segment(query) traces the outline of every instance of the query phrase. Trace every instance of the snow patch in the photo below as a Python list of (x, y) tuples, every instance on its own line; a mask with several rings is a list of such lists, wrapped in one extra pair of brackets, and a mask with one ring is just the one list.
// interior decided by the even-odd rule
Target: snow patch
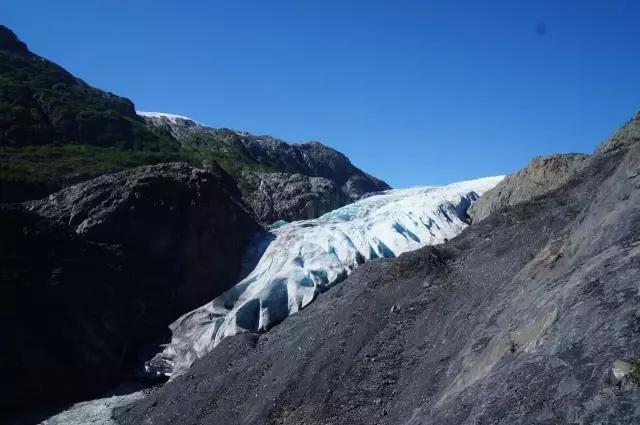
[(198, 122), (188, 117), (180, 115), (165, 113), (158, 112), (154, 112), (136, 111), (137, 115), (144, 117), (165, 119), (169, 121), (174, 124), (178, 124), (180, 120), (185, 121), (189, 121), (199, 125), (203, 125)]
[(172, 339), (165, 349), (145, 365), (150, 373), (179, 374), (212, 349), (224, 338), (244, 332), (264, 332), (310, 303), (322, 292), (344, 279), (357, 266), (370, 259), (392, 257), (428, 245), (439, 244), (458, 235), (467, 225), (466, 210), (484, 192), (494, 187), (504, 176), (498, 176), (462, 182), (440, 187), (420, 187), (387, 191), (361, 200), (328, 213), (316, 219), (298, 221), (290, 223), (278, 222), (265, 237), (266, 241), (255, 241), (256, 245), (269, 244), (252, 271), (242, 280), (226, 292), (205, 305), (184, 315), (171, 325)]

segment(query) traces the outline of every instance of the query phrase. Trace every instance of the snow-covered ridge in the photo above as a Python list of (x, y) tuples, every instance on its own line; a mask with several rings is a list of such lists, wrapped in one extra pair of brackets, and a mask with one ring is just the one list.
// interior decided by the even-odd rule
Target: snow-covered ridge
[(186, 121), (190, 121), (199, 125), (203, 125), (198, 122), (188, 117), (180, 115), (165, 113), (158, 112), (154, 112), (136, 111), (137, 115), (144, 117), (165, 119), (169, 121), (174, 124), (177, 124), (181, 120)]
[(147, 371), (169, 375), (183, 371), (218, 344), (223, 338), (243, 332), (264, 332), (290, 315), (311, 303), (320, 292), (341, 281), (359, 264), (374, 258), (391, 257), (428, 245), (441, 243), (459, 234), (466, 226), (466, 211), (479, 196), (496, 185), (504, 176), (498, 176), (462, 182), (440, 187), (425, 187), (391, 190), (361, 200), (328, 213), (318, 218), (279, 225), (255, 245), (268, 245), (254, 269), (239, 283), (209, 303), (184, 315), (171, 325), (172, 340), (163, 351), (147, 364)]
[[(154, 118), (169, 122), (174, 125), (184, 125), (186, 124), (190, 126), (194, 124), (205, 129), (212, 129), (212, 127), (199, 122), (191, 118), (186, 116), (168, 113), (160, 112), (156, 112), (136, 111), (136, 114), (142, 117), (150, 118)], [(245, 131), (229, 129), (230, 130), (241, 136), (249, 137), (254, 136), (250, 133)]]

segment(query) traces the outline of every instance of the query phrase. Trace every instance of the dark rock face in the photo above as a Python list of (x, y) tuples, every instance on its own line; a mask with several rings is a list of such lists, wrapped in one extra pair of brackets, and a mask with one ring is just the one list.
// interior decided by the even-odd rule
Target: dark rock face
[(272, 173), (265, 173), (245, 171), (242, 177), (257, 189), (247, 195), (246, 200), (262, 223), (269, 224), (279, 219), (287, 221), (315, 218), (325, 213), (333, 210), (351, 202), (351, 198), (347, 195), (332, 181), (322, 177), (310, 177), (300, 174)]
[(640, 387), (634, 379), (620, 375), (620, 361), (636, 366), (640, 353), (638, 278), (640, 263), (640, 144), (628, 139), (617, 149), (597, 155), (558, 188), (492, 214), (444, 245), (421, 249), (390, 260), (371, 261), (358, 269), (346, 281), (323, 294), (311, 305), (262, 336), (248, 334), (225, 339), (215, 350), (194, 364), (191, 370), (143, 400), (117, 410), (115, 416), (119, 424), (163, 423), (306, 424), (510, 424), (602, 423), (635, 424), (640, 416)]
[(239, 270), (240, 262), (248, 238), (259, 229), (244, 204), (232, 178), (217, 166), (209, 170), (197, 169), (182, 163), (170, 163), (138, 168), (97, 178), (62, 190), (44, 199), (27, 203), (32, 211), (66, 224), (91, 241), (122, 245), (137, 263), (136, 267), (144, 271), (145, 277), (171, 293), (171, 311), (184, 311), (198, 306), (216, 296), (233, 283)]
[(527, 201), (553, 190), (563, 185), (575, 174), (587, 166), (591, 156), (582, 154), (561, 154), (544, 157), (536, 157), (528, 166), (516, 173), (508, 176), (494, 188), (486, 193), (483, 197), (470, 208), (469, 214), (474, 222), (481, 221), (497, 210)]
[(17, 206), (0, 206), (0, 269), (0, 331), (4, 337), (0, 354), (0, 370), (4, 383), (0, 388), (0, 412), (7, 413), (13, 409), (32, 408), (51, 402), (65, 401), (89, 394), (112, 384), (127, 355), (128, 329), (132, 314), (130, 279), (123, 271), (124, 259), (121, 251), (113, 247), (89, 242), (64, 226)]
[(44, 199), (27, 203), (30, 212), (18, 207), (3, 209), (0, 218), (3, 237), (0, 243), (2, 267), (0, 298), (3, 306), (0, 327), (10, 341), (2, 347), (1, 372), (5, 381), (0, 404), (8, 409), (35, 406), (87, 397), (105, 389), (132, 367), (141, 365), (140, 351), (144, 345), (166, 333), (166, 325), (183, 313), (208, 301), (235, 283), (246, 242), (260, 228), (245, 208), (233, 179), (220, 169), (202, 170), (178, 163), (142, 167), (101, 177), (67, 188)]
[[(240, 179), (244, 194), (256, 213), (266, 224), (278, 219), (293, 220), (310, 218), (309, 213), (313, 211), (326, 212), (323, 205), (338, 207), (370, 193), (390, 189), (389, 185), (355, 167), (344, 154), (315, 141), (302, 144), (288, 143), (270, 136), (255, 136), (248, 133), (225, 129), (216, 129), (203, 126), (189, 119), (146, 116), (145, 120), (149, 125), (159, 128), (169, 133), (185, 148), (195, 148), (212, 152), (239, 168)], [(291, 193), (296, 186), (307, 187), (312, 191), (308, 194), (302, 193), (296, 195), (301, 198), (293, 201)], [(288, 188), (289, 195), (275, 196), (272, 188)], [(279, 215), (281, 211), (287, 211), (287, 215)], [(267, 183), (260, 191), (262, 183)], [(307, 176), (302, 178), (296, 175)]]

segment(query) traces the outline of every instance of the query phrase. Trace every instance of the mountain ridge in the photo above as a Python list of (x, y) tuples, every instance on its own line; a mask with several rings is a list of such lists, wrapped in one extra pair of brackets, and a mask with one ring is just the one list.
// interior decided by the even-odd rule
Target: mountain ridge
[[(344, 154), (317, 141), (302, 143), (286, 142), (271, 136), (257, 136), (246, 132), (222, 128), (218, 129), (206, 126), (184, 116), (154, 112), (139, 112), (148, 125), (157, 127), (169, 133), (184, 147), (213, 153), (224, 163), (226, 157), (243, 159), (240, 167), (233, 174), (237, 175), (245, 196), (262, 223), (270, 224), (279, 219), (292, 220), (314, 218), (333, 209), (354, 201), (366, 194), (390, 189), (389, 185), (355, 167)], [(282, 199), (283, 189), (289, 194), (296, 193)], [(305, 180), (294, 176), (306, 176)]]

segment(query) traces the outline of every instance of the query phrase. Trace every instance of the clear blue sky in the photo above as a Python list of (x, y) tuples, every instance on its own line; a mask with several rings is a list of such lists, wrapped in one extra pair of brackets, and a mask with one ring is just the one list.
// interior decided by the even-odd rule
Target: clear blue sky
[(180, 113), (210, 125), (272, 135), (291, 141), (319, 140), (347, 154), (356, 165), (398, 187), (422, 184), (433, 184), (516, 171), (536, 155), (572, 151), (591, 152), (598, 143), (640, 108), (640, 0), (518, 0), (488, 1), (419, 0), (213, 1), (141, 0), (129, 1), (45, 0), (1, 0), (0, 21), (14, 30), (35, 52), (55, 61), (91, 84), (132, 99), (140, 110)]

